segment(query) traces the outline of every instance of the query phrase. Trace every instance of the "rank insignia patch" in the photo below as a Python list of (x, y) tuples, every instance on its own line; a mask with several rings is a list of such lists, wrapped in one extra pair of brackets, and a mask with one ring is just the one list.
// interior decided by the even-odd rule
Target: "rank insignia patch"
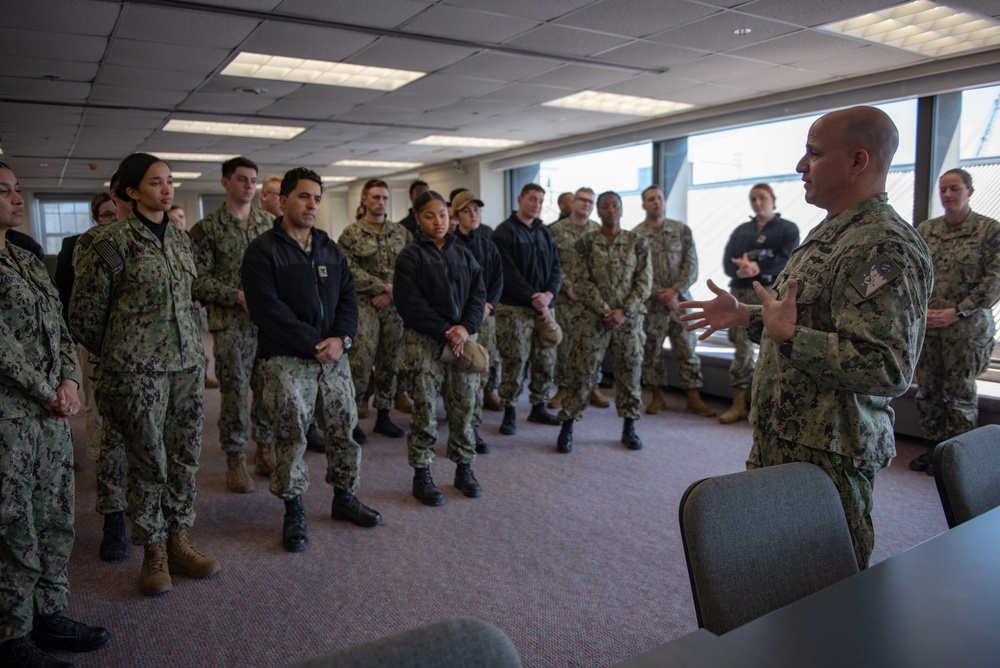
[(851, 278), (851, 282), (863, 297), (867, 298), (883, 286), (888, 284), (901, 274), (901, 268), (884, 253), (866, 268)]

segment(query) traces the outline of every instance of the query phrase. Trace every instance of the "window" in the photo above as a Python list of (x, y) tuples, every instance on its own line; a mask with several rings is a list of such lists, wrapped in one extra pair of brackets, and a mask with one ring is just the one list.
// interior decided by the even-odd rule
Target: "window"
[(80, 234), (92, 225), (90, 206), (91, 195), (67, 194), (38, 194), (36, 198), (36, 208), (41, 234), (41, 243), (47, 255), (56, 255), (60, 251), (64, 237)]

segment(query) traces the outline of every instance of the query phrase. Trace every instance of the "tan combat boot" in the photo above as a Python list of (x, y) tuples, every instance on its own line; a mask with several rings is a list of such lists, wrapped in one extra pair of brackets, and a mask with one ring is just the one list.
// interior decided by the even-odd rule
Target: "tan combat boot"
[(483, 402), (483, 407), (488, 410), (498, 412), (503, 410), (503, 407), (495, 391), (489, 390), (484, 391)]
[(686, 409), (686, 411), (704, 417), (711, 417), (716, 415), (716, 411), (712, 408), (703, 402), (698, 389), (689, 389), (687, 392), (688, 399)]
[(169, 533), (166, 550), (169, 567), (171, 571), (197, 579), (205, 578), (214, 574), (221, 570), (220, 562), (199, 552), (190, 544), (187, 531), (183, 529)]
[(276, 458), (274, 444), (264, 444), (258, 443), (255, 455), (255, 474), (262, 476), (270, 476), (276, 465)]
[(566, 389), (559, 387), (556, 393), (549, 401), (547, 405), (548, 408), (553, 409), (560, 408), (563, 400), (566, 394)]
[(172, 590), (172, 583), (168, 568), (168, 560), (166, 548), (163, 542), (144, 545), (144, 557), (141, 572), (140, 589), (143, 594), (149, 596), (160, 594)]
[(661, 387), (654, 387), (652, 390), (652, 398), (650, 404), (646, 407), (645, 412), (648, 414), (655, 415), (667, 408), (663, 391)]
[(412, 404), (405, 393), (400, 392), (395, 395), (394, 402), (394, 407), (397, 411), (408, 414), (412, 413)]
[(610, 406), (610, 402), (601, 392), (598, 386), (596, 385), (591, 388), (589, 401), (591, 406), (602, 408), (606, 408)]
[(749, 414), (747, 403), (747, 392), (746, 388), (733, 388), (733, 398), (731, 407), (724, 412), (719, 418), (720, 423), (727, 424), (731, 424), (746, 419)]
[(254, 491), (254, 483), (247, 470), (245, 453), (228, 453), (227, 458), (227, 471), (226, 476), (227, 484), (230, 490), (237, 493), (248, 493)]

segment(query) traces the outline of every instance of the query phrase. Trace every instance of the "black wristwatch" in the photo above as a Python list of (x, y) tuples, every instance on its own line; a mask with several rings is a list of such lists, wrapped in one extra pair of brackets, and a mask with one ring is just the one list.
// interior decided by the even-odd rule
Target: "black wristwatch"
[(968, 318), (968, 314), (962, 311), (956, 311), (956, 314), (959, 319), (964, 319)]
[(351, 350), (353, 343), (353, 339), (349, 336), (343, 336), (342, 339), (343, 345), (343, 349), (345, 352)]

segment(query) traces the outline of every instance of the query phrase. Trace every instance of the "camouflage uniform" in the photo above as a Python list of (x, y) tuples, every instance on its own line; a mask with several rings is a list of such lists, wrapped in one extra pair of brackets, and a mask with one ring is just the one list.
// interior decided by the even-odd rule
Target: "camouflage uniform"
[(194, 522), (195, 476), (201, 449), (205, 355), (192, 300), (191, 285), (197, 273), (189, 236), (165, 222), (163, 243), (133, 211), (126, 219), (102, 227), (92, 241), (81, 239), (70, 317), (72, 329), (88, 350), (99, 351), (101, 362), (98, 390), (101, 413), (124, 438), (129, 477), (126, 493), (133, 525), (132, 542), (140, 546), (165, 541), (169, 533), (190, 528)]
[(29, 634), (36, 613), (46, 615), (62, 611), (67, 605), (69, 590), (67, 567), (73, 544), (74, 483), (72, 438), (68, 422), (51, 418), (43, 405), (55, 399), (57, 388), (63, 380), (77, 380), (74, 345), (65, 324), (58, 295), (42, 263), (30, 253), (7, 242), (7, 252), (0, 251), (0, 479), (0, 643)]
[(555, 384), (560, 388), (567, 388), (570, 383), (570, 354), (579, 349), (581, 331), (575, 329), (573, 324), (583, 315), (585, 308), (580, 301), (571, 300), (568, 295), (569, 288), (573, 288), (572, 281), (573, 265), (577, 254), (575, 246), (584, 233), (600, 230), (600, 223), (593, 220), (587, 220), (583, 227), (577, 227), (568, 216), (559, 220), (549, 226), (558, 249), (563, 278), (559, 293), (554, 300), (556, 320), (563, 332), (563, 339), (557, 347), (557, 356), (554, 375)]
[(336, 362), (325, 364), (313, 360), (289, 356), (277, 356), (263, 360), (263, 395), (269, 415), (275, 416), (274, 429), (276, 440), (276, 465), (270, 479), (270, 491), (279, 498), (290, 499), (305, 493), (309, 486), (308, 468), (303, 459), (306, 447), (306, 434), (314, 418), (314, 410), (321, 410), (327, 443), (326, 452), (327, 464), (326, 483), (353, 494), (359, 489), (361, 457), (361, 450), (351, 434), (358, 422), (349, 362), (345, 353)]
[[(652, 286), (652, 268), (647, 238), (623, 229), (613, 241), (608, 241), (601, 231), (585, 233), (576, 244), (576, 255), (569, 276), (582, 308), (579, 315), (567, 325), (577, 333), (574, 355), (570, 363), (567, 390), (558, 419), (562, 421), (578, 418), (587, 405), (593, 382), (610, 344), (612, 351), (616, 384), (616, 406), (619, 417), (638, 419), (642, 408), (641, 391), (641, 373), (644, 341), (643, 322), (644, 303), (648, 297)], [(632, 316), (617, 328), (610, 328), (603, 323), (602, 315), (617, 308), (629, 310)]]
[(895, 452), (891, 399), (902, 394), (909, 386), (923, 339), (933, 275), (928, 248), (916, 231), (896, 214), (883, 194), (857, 204), (815, 228), (794, 253), (773, 287), (779, 299), (784, 299), (787, 278), (798, 279), (796, 335), (793, 344), (778, 345), (764, 335), (761, 308), (752, 306), (748, 331), (752, 339), (760, 342), (761, 351), (754, 380), (750, 421), (754, 428), (754, 443), (747, 462), (748, 469), (794, 461), (812, 462), (826, 470), (839, 490), (860, 568), (866, 567), (874, 545), (874, 533), (870, 516), (875, 472), (888, 465)]
[(386, 221), (379, 232), (362, 218), (347, 227), (339, 238), (338, 243), (348, 260), (355, 282), (359, 305), (358, 335), (349, 357), (357, 402), (361, 402), (368, 388), (370, 379), (374, 378), (374, 405), (377, 411), (391, 409), (397, 388), (397, 372), (402, 349), (403, 325), (393, 302), (378, 310), (372, 303), (372, 299), (384, 292), (386, 285), (392, 283), (395, 258), (411, 239), (409, 232), (399, 224)]
[(670, 310), (657, 301), (657, 291), (664, 288), (675, 288), (680, 294), (680, 301), (691, 300), (689, 289), (698, 277), (698, 260), (690, 228), (683, 223), (666, 218), (663, 225), (658, 231), (644, 221), (632, 231), (648, 239), (652, 265), (653, 285), (647, 305), (644, 327), (646, 338), (643, 360), (642, 385), (650, 387), (666, 386), (666, 372), (664, 364), (663, 345), (665, 338), (669, 337), (674, 360), (678, 367), (682, 387), (687, 390), (702, 388), (703, 382), (700, 361), (696, 353), (697, 334), (686, 330), (686, 323), (678, 320), (685, 310)]
[[(242, 289), (239, 273), (244, 253), (251, 240), (272, 227), (272, 216), (256, 208), (250, 208), (249, 223), (243, 223), (223, 206), (193, 226), (191, 235), (198, 275), (193, 284), (193, 295), (208, 308), (209, 329), (213, 334), (216, 375), (220, 384), (221, 401), (218, 427), (222, 449), (231, 454), (244, 453), (248, 444), (248, 430), (252, 422), (254, 439), (260, 444), (271, 444), (274, 438), (269, 420), (256, 397), (260, 396), (260, 365), (256, 358), (257, 331), (249, 316), (236, 301), (238, 291)], [(248, 413), (248, 389), (252, 390), (255, 398)]]
[(978, 418), (978, 399), (975, 379), (988, 368), (994, 342), (994, 322), (991, 308), (1000, 298), (1000, 222), (970, 211), (966, 220), (952, 230), (943, 217), (924, 221), (916, 229), (929, 246), (934, 265), (934, 286), (929, 309), (955, 308), (966, 316), (948, 327), (927, 329), (925, 342), (916, 371), (918, 387), (917, 402), (924, 437), (937, 443), (975, 428)]

